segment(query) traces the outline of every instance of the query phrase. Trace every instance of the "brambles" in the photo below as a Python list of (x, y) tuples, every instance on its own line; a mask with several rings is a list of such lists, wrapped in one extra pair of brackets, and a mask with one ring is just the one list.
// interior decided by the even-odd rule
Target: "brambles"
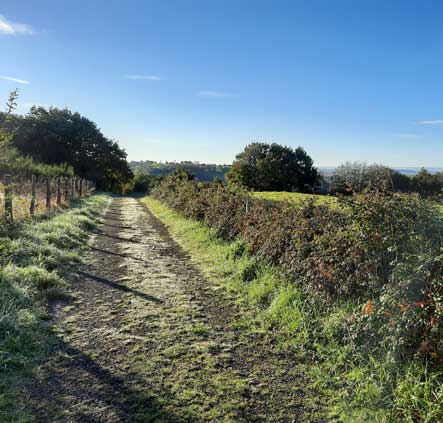
[[(283, 270), (288, 282), (287, 288), (280, 288), (281, 295), (274, 294), (275, 288), (263, 280), (248, 294), (259, 303), (272, 292), (268, 321), (279, 322), (296, 333), (301, 325), (310, 329), (303, 338), (304, 346), (323, 362), (323, 371), (329, 374), (328, 386), (339, 383), (345, 391), (341, 394), (342, 406), (337, 408), (339, 416), (347, 415), (359, 421), (346, 406), (390, 410), (400, 421), (414, 413), (414, 391), (406, 389), (410, 366), (417, 366), (421, 372), (429, 372), (419, 393), (424, 401), (441, 387), (441, 379), (435, 371), (443, 365), (443, 254), (443, 224), (440, 210), (434, 202), (415, 196), (375, 191), (340, 199), (337, 207), (326, 206), (307, 201), (296, 207), (286, 202), (272, 202), (251, 198), (246, 193), (232, 191), (220, 185), (203, 185), (190, 181), (167, 179), (154, 190), (154, 196), (187, 217), (201, 221), (214, 228), (217, 236), (234, 243), (232, 254), (237, 251), (240, 239), (248, 251), (265, 262), (276, 265)], [(252, 261), (245, 267), (244, 283), (248, 283), (249, 265), (253, 270), (256, 262)], [(284, 311), (293, 306), (297, 313), (279, 313), (280, 306)], [(426, 416), (442, 411), (428, 409)], [(298, 307), (303, 302), (303, 313)], [(371, 421), (389, 421), (375, 418)]]

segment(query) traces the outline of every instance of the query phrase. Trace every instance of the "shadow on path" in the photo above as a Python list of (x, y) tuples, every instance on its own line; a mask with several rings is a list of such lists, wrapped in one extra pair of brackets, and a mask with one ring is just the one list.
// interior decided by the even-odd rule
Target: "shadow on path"
[(135, 261), (141, 262), (145, 261), (143, 259), (129, 255), (115, 252), (108, 250), (101, 249), (93, 246), (89, 248), (93, 251), (94, 251), (105, 254), (107, 254), (122, 258), (128, 258)]
[(100, 236), (102, 236), (114, 239), (121, 241), (128, 242), (136, 243), (140, 243), (140, 241), (131, 239), (124, 238), (116, 235), (112, 235), (99, 231), (92, 231), (93, 234)]
[(133, 289), (125, 285), (109, 280), (105, 278), (81, 271), (79, 271), (78, 274), (83, 277), (87, 279), (95, 281), (113, 288), (123, 292), (132, 294), (148, 301), (154, 302), (162, 305), (163, 301), (155, 297)]
[[(39, 406), (45, 408), (56, 406), (63, 413), (64, 417), (56, 420), (47, 420), (47, 416), (37, 419), (38, 423), (53, 423), (64, 420), (67, 416), (69, 422), (94, 423), (104, 423), (108, 421), (101, 413), (85, 413), (84, 407), (90, 401), (94, 402), (96, 411), (104, 404), (114, 413), (115, 417), (108, 416), (114, 422), (116, 416), (119, 422), (137, 423), (152, 422), (177, 423), (195, 422), (199, 420), (192, 417), (186, 420), (178, 417), (165, 410), (163, 405), (159, 403), (155, 395), (150, 394), (149, 386), (142, 390), (133, 388), (138, 386), (141, 379), (140, 375), (132, 372), (125, 374), (124, 378), (115, 375), (108, 370), (102, 367), (88, 355), (59, 338), (58, 350), (63, 353), (59, 366), (55, 368), (55, 373), (51, 376), (52, 404), (43, 401)], [(67, 378), (72, 378), (73, 382), (67, 386), (59, 382)], [(170, 398), (172, 394), (166, 392), (162, 394)], [(69, 404), (65, 404), (65, 398), (69, 398)], [(44, 390), (47, 387), (40, 387)]]

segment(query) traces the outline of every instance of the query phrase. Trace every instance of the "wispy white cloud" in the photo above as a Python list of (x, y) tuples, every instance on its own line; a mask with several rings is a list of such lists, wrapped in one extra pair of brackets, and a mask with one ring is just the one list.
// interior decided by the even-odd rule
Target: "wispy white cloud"
[(409, 139), (415, 139), (422, 138), (422, 136), (421, 134), (413, 133), (398, 133), (393, 135), (397, 136), (398, 138)]
[(200, 97), (222, 98), (234, 97), (234, 95), (230, 93), (218, 91), (200, 91), (196, 94)]
[(443, 125), (443, 119), (439, 119), (437, 120), (426, 120), (418, 121), (417, 124), (422, 125)]
[(29, 81), (15, 78), (6, 76), (0, 76), (0, 79), (13, 82), (20, 84), (30, 84), (30, 82)]
[(15, 35), (31, 35), (35, 32), (32, 27), (26, 24), (12, 22), (7, 20), (3, 15), (0, 15), (0, 34)]
[(155, 81), (159, 81), (163, 79), (159, 76), (153, 75), (127, 75), (126, 78), (132, 80), (144, 80)]

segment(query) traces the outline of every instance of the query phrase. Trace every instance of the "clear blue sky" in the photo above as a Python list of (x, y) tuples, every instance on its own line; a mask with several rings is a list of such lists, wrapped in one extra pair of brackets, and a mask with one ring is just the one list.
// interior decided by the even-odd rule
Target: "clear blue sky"
[(0, 77), (19, 79), (22, 83), (0, 78), (0, 95), (2, 99), (15, 87), (20, 88), (20, 113), (34, 103), (71, 108), (94, 120), (108, 137), (117, 139), (132, 159), (175, 160), (227, 163), (250, 141), (270, 141), (295, 146), (302, 145), (320, 166), (335, 165), (346, 160), (380, 162), (394, 166), (442, 166), (443, 155), (443, 1), (365, 0), (248, 1), (244, 0), (143, 0), (71, 0), (1, 0), (0, 9)]

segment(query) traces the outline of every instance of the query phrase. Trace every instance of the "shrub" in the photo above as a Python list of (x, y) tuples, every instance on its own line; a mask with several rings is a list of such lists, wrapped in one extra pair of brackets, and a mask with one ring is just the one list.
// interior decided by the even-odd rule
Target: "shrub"
[[(352, 302), (355, 311), (349, 314), (347, 323), (349, 330), (343, 332), (341, 343), (351, 343), (363, 351), (377, 351), (390, 354), (396, 359), (417, 355), (428, 357), (436, 366), (443, 355), (443, 267), (443, 224), (440, 212), (434, 203), (415, 196), (374, 191), (340, 200), (340, 207), (332, 208), (309, 201), (298, 207), (284, 202), (274, 203), (252, 198), (240, 191), (233, 191), (219, 184), (199, 184), (189, 179), (172, 176), (167, 178), (153, 191), (153, 195), (184, 216), (204, 222), (216, 230), (217, 235), (226, 240), (241, 240), (249, 251), (272, 264), (280, 265), (291, 282), (297, 286), (309, 302), (324, 310), (333, 310), (337, 305)], [(247, 282), (256, 266), (252, 264), (245, 271), (243, 278)]]

